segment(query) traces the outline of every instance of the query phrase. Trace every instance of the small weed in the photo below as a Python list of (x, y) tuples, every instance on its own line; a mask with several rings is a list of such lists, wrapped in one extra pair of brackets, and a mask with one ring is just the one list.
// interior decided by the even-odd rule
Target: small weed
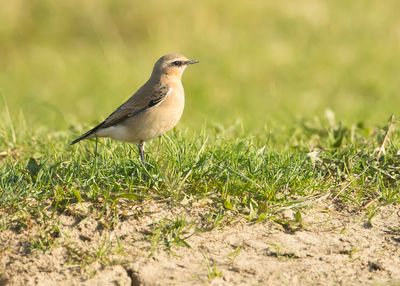
[(212, 280), (216, 278), (222, 277), (223, 275), (222, 271), (219, 270), (215, 261), (207, 259), (207, 276), (209, 280)]
[(357, 247), (353, 247), (347, 250), (342, 250), (338, 252), (341, 254), (347, 255), (350, 257), (348, 258), (354, 259), (356, 254), (360, 252), (360, 249), (356, 248)]
[(240, 255), (242, 248), (243, 247), (240, 246), (236, 247), (233, 251), (228, 254), (228, 257), (231, 262), (231, 263)]
[(45, 252), (50, 249), (52, 248), (52, 247), (55, 243), (55, 239), (59, 237), (60, 235), (60, 230), (58, 226), (54, 225), (55, 226), (50, 226), (45, 228), (45, 229), (39, 231), (35, 238), (34, 238), (30, 241), (30, 245), (32, 249), (36, 249)]
[(73, 265), (77, 265), (82, 268), (84, 268), (89, 265), (95, 262), (99, 262), (103, 265), (107, 265), (111, 263), (109, 255), (115, 251), (112, 244), (107, 238), (101, 242), (94, 248), (87, 248), (83, 249), (82, 247), (78, 247), (77, 245), (71, 244), (64, 245), (67, 251), (67, 259), (68, 263)]
[(377, 214), (379, 210), (380, 206), (374, 205), (370, 205), (372, 206), (368, 206), (366, 210), (366, 221), (364, 225), (364, 226), (369, 228), (372, 227), (372, 221), (373, 219)]
[(267, 251), (267, 255), (272, 256), (277, 258), (294, 259), (299, 258), (295, 253), (286, 251), (284, 250), (284, 246), (276, 243), (275, 244), (271, 244), (268, 246), (270, 246)]
[(153, 253), (158, 247), (161, 243), (167, 250), (171, 251), (173, 247), (191, 247), (186, 240), (193, 234), (193, 224), (189, 222), (183, 217), (177, 217), (174, 219), (164, 219), (154, 224), (152, 229), (150, 238), (151, 242), (151, 248)]
[(300, 211), (298, 209), (294, 214), (294, 215), (293, 219), (281, 218), (277, 218), (279, 217), (272, 218), (272, 221), (282, 226), (287, 233), (293, 233), (300, 230), (304, 229), (304, 224), (302, 216)]

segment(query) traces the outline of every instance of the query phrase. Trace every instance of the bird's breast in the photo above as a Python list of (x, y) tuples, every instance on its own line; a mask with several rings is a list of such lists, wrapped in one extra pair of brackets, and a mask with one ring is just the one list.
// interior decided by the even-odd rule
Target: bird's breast
[(179, 121), (183, 113), (185, 101), (184, 93), (183, 88), (176, 87), (172, 89), (170, 94), (166, 98), (160, 105), (156, 107), (154, 114), (155, 117), (158, 117), (157, 121), (160, 123), (160, 127), (164, 128), (168, 130), (173, 128)]

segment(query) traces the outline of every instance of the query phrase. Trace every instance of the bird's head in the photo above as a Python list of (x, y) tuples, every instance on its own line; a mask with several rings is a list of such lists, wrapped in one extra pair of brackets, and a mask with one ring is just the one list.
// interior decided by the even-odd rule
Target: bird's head
[(169, 54), (162, 56), (155, 64), (153, 70), (153, 75), (158, 76), (175, 76), (179, 78), (181, 78), (182, 75), (187, 66), (191, 64), (195, 64), (199, 62), (200, 61), (194, 60), (190, 60), (184, 56), (179, 54)]

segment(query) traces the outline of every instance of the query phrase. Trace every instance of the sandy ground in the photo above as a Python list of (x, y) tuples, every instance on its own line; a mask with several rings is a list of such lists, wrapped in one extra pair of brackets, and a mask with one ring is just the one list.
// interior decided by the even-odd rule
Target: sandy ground
[[(252, 224), (239, 219), (227, 221), (219, 228), (201, 232), (188, 227), (186, 241), (190, 247), (173, 246), (169, 252), (163, 244), (151, 248), (151, 235), (154, 223), (165, 217), (172, 217), (184, 213), (187, 220), (197, 220), (201, 211), (186, 207), (169, 209), (166, 205), (152, 204), (132, 207), (122, 215), (112, 229), (104, 227), (100, 219), (94, 219), (89, 205), (82, 205), (58, 215), (60, 232), (50, 250), (42, 251), (28, 247), (40, 234), (35, 225), (18, 233), (8, 230), (0, 232), (0, 285), (400, 285), (400, 206), (382, 206), (369, 224), (365, 213), (339, 211), (327, 203), (321, 203), (310, 208), (303, 213), (303, 228), (293, 232), (271, 221)], [(292, 219), (293, 213), (286, 211), (281, 214), (284, 219)]]

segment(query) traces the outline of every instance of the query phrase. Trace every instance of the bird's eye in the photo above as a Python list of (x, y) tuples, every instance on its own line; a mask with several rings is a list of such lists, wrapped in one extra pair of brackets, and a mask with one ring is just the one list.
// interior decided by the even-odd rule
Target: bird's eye
[(182, 63), (181, 61), (176, 61), (172, 62), (172, 65), (175, 66), (179, 67), (183, 64)]

